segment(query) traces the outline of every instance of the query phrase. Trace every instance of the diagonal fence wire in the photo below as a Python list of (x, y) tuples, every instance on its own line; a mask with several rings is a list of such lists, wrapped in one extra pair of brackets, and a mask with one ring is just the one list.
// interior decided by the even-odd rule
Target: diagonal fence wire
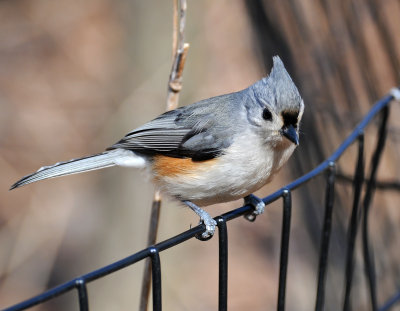
[[(376, 296), (376, 282), (372, 248), (370, 244), (368, 233), (368, 217), (371, 203), (376, 184), (376, 175), (385, 143), (389, 111), (388, 104), (393, 99), (393, 95), (387, 95), (375, 104), (360, 123), (331, 156), (311, 171), (263, 199), (265, 204), (269, 204), (281, 198), (283, 199), (283, 206), (281, 244), (277, 309), (285, 311), (285, 300), (289, 247), (291, 211), (292, 202), (290, 193), (313, 178), (327, 172), (325, 200), (325, 208), (324, 223), (321, 234), (320, 256), (318, 270), (318, 277), (315, 310), (324, 310), (325, 286), (326, 275), (329, 259), (329, 247), (332, 219), (332, 213), (334, 206), (334, 192), (336, 172), (335, 167), (337, 161), (350, 145), (358, 140), (358, 155), (353, 183), (354, 195), (351, 217), (349, 222), (345, 276), (345, 289), (343, 310), (350, 310), (350, 304), (352, 281), (354, 266), (354, 246), (360, 220), (360, 213), (362, 213), (363, 241), (363, 248), (365, 271), (369, 286), (369, 294), (372, 310), (385, 311), (389, 310), (400, 302), (400, 289), (379, 308)], [(191, 229), (147, 248), (123, 259), (69, 281), (32, 298), (5, 309), (3, 311), (11, 311), (24, 310), (45, 302), (70, 291), (77, 290), (80, 310), (89, 310), (89, 299), (86, 284), (129, 266), (147, 258), (151, 258), (153, 293), (153, 310), (162, 311), (161, 263), (159, 253), (195, 237), (205, 231), (205, 225), (199, 225)], [(228, 310), (228, 241), (227, 222), (234, 219), (247, 214), (252, 210), (251, 206), (246, 205), (228, 212), (215, 218), (218, 224), (219, 246), (219, 289), (218, 310), (223, 311)], [(378, 135), (378, 140), (372, 158), (371, 170), (362, 204), (362, 210), (360, 207), (362, 188), (364, 181), (364, 129), (378, 114), (382, 114)]]

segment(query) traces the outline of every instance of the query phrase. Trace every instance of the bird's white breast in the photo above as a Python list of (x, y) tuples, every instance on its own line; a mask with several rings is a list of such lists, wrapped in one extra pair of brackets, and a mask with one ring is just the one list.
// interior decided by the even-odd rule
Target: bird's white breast
[(172, 176), (157, 176), (156, 181), (163, 191), (182, 200), (189, 200), (201, 206), (230, 201), (241, 198), (257, 190), (270, 181), (272, 177), (282, 166), (287, 160), (295, 149), (295, 145), (291, 143), (286, 145), (285, 148), (275, 148), (259, 139), (253, 131), (248, 132), (236, 137), (234, 142), (231, 146), (227, 148), (223, 155), (211, 160), (205, 161), (203, 165), (198, 164), (195, 171), (189, 173)]

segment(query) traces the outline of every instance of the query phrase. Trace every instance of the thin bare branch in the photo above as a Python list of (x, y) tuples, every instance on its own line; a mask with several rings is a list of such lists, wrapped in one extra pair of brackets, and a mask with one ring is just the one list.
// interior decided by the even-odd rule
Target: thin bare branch
[[(187, 5), (186, 0), (179, 0), (179, 15), (178, 12), (178, 0), (173, 0), (173, 39), (172, 37), (173, 61), (170, 76), (169, 75), (168, 90), (166, 104), (166, 111), (178, 108), (179, 94), (182, 88), (182, 80), (183, 70), (187, 54), (189, 48), (189, 44), (184, 42), (184, 34), (186, 19), (186, 13)], [(153, 200), (148, 238), (148, 245), (152, 245), (156, 243), (161, 205), (161, 196), (159, 191), (155, 191)], [(149, 260), (147, 260), (145, 266), (142, 284), (142, 290), (139, 311), (145, 311), (148, 309), (148, 304), (151, 282), (151, 265)]]
[(177, 108), (179, 99), (179, 93), (182, 88), (182, 76), (186, 58), (189, 47), (189, 44), (184, 42), (184, 33), (186, 22), (186, 11), (187, 7), (186, 0), (180, 0), (179, 21), (179, 32), (177, 26), (178, 22), (175, 18), (177, 15), (177, 9), (175, 9), (175, 4), (178, 0), (174, 0), (174, 18), (173, 53), (174, 57), (168, 85), (167, 104), (167, 110), (171, 110)]
[(182, 77), (183, 69), (185, 64), (187, 53), (189, 48), (189, 44), (185, 43), (182, 50), (178, 50), (174, 60), (174, 69), (171, 73), (170, 80), (168, 85), (167, 106), (167, 110), (176, 109), (178, 107), (179, 95), (182, 88)]
[(178, 37), (179, 31), (178, 29), (179, 25), (178, 4), (178, 0), (173, 0), (173, 28), (172, 47), (172, 58), (174, 58), (177, 50), (178, 48)]

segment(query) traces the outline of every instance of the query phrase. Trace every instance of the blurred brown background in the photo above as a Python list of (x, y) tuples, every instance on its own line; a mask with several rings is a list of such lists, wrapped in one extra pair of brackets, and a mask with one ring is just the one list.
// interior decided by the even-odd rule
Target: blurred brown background
[[(37, 294), (46, 289), (124, 257), (146, 247), (148, 221), (153, 188), (144, 174), (134, 170), (115, 168), (41, 182), (10, 192), (8, 187), (19, 178), (45, 165), (101, 151), (131, 130), (164, 111), (167, 83), (171, 63), (172, 1), (100, 0), (75, 1), (15, 0), (0, 2), (0, 172), (0, 309)], [(204, 98), (245, 88), (269, 72), (272, 55), (280, 54), (304, 98), (306, 106), (300, 147), (276, 180), (257, 194), (264, 196), (306, 172), (330, 155), (377, 99), (399, 82), (400, 62), (400, 5), (398, 0), (338, 1), (309, 0), (259, 1), (188, 1), (186, 39), (191, 45), (186, 63), (180, 104), (185, 105)], [(280, 238), (281, 202), (276, 202), (253, 224), (240, 219), (229, 223), (229, 310), (274, 310), (276, 305)], [(288, 271), (287, 310), (310, 310), (314, 307), (320, 229), (322, 224), (324, 179), (320, 177), (294, 193), (291, 246)], [(217, 305), (217, 249), (216, 238), (206, 243), (194, 240), (162, 253), (163, 301), (165, 310), (215, 310)], [(395, 187), (376, 192), (371, 212), (371, 229), (378, 283), (378, 301), (382, 303), (398, 290), (400, 281), (399, 226), (399, 194)], [(326, 310), (338, 310), (342, 305), (344, 260), (347, 222), (351, 206), (351, 186), (346, 182), (337, 186), (330, 254), (331, 261), (327, 281)], [(143, 265), (139, 264), (89, 284), (90, 306), (92, 310), (135, 310), (138, 305)], [(380, 181), (399, 182), (399, 107), (392, 104), (388, 142), (378, 176)], [(175, 202), (163, 201), (159, 241), (167, 238), (197, 224), (197, 217)], [(357, 264), (353, 297), (353, 310), (368, 310), (368, 298), (358, 242), (356, 256)], [(77, 310), (75, 292), (33, 310)], [(339, 172), (344, 175), (352, 174), (355, 160), (354, 146), (339, 163)], [(240, 205), (241, 201), (207, 209), (213, 216)], [(376, 129), (372, 125), (367, 132), (366, 150), (372, 151)]]

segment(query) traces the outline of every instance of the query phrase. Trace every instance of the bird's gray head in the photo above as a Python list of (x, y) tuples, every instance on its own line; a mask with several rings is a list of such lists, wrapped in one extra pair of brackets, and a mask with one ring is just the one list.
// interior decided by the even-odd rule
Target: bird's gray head
[(299, 142), (298, 137), (299, 126), (304, 110), (304, 103), (294, 83), (286, 70), (282, 61), (278, 56), (273, 56), (273, 67), (269, 76), (262, 79), (249, 87), (249, 91), (251, 100), (247, 106), (248, 119), (253, 126), (255, 130), (265, 137), (266, 141), (278, 145), (286, 145), (294, 143), (297, 146)]

